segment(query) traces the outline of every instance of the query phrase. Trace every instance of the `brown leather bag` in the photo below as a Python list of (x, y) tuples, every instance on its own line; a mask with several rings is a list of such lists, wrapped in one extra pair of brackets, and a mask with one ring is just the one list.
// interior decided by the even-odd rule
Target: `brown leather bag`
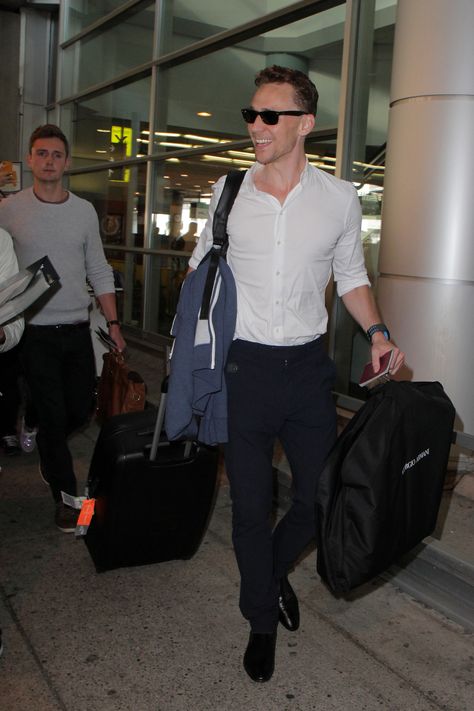
[(131, 370), (125, 362), (124, 356), (116, 350), (103, 354), (103, 369), (98, 385), (96, 415), (99, 422), (103, 422), (110, 417), (114, 415), (144, 410), (146, 395), (146, 386), (141, 376), (135, 371)]

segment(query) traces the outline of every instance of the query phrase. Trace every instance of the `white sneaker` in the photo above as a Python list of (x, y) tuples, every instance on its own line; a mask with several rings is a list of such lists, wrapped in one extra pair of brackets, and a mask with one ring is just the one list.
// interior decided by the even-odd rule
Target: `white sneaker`
[(25, 453), (29, 453), (33, 452), (36, 447), (36, 442), (37, 428), (29, 429), (25, 424), (24, 416), (21, 420), (20, 440), (20, 444), (21, 448)]

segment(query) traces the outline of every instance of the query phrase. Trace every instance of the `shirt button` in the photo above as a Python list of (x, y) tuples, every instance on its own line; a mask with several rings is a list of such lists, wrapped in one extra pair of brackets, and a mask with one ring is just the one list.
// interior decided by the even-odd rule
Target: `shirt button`
[(280, 271), (278, 271), (277, 270), (276, 275), (280, 275)]

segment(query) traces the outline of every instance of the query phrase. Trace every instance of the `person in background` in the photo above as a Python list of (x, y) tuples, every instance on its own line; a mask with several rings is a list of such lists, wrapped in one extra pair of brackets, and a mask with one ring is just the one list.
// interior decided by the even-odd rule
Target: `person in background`
[[(3, 433), (5, 425), (11, 418), (11, 407), (15, 408), (15, 403), (11, 403), (9, 389), (10, 385), (11, 373), (4, 360), (18, 345), (24, 330), (24, 320), (21, 316), (0, 326), (0, 419)], [(12, 276), (18, 272), (18, 264), (10, 235), (5, 230), (0, 228), (0, 283)], [(2, 631), (0, 627), (0, 657), (3, 652)], [(16, 418), (16, 408), (13, 411)], [(13, 453), (6, 451), (6, 455)]]
[(196, 245), (197, 239), (196, 232), (197, 234), (198, 225), (195, 221), (191, 221), (188, 228), (187, 232), (180, 237), (184, 240), (184, 250), (189, 252), (193, 251)]
[[(18, 454), (20, 450), (17, 434), (17, 417), (20, 400), (18, 384), (18, 345), (24, 330), (24, 320), (22, 316), (14, 320), (0, 326), (0, 439), (4, 452), (8, 456)], [(18, 264), (10, 235), (4, 230), (0, 228), (0, 283), (18, 272)]]
[(93, 206), (63, 187), (63, 173), (69, 165), (69, 143), (60, 128), (50, 123), (37, 128), (30, 137), (28, 161), (33, 177), (33, 186), (23, 190), (0, 203), (0, 225), (9, 231), (12, 236), (20, 268), (27, 266), (45, 255), (49, 256), (60, 277), (59, 288), (36, 303), (29, 314), (22, 346), (22, 358), (25, 375), (38, 421), (37, 443), (40, 459), (40, 474), (50, 487), (55, 504), (55, 523), (62, 532), (74, 532), (77, 519), (76, 509), (63, 503), (62, 492), (74, 497), (78, 494), (72, 458), (67, 440), (71, 433), (86, 422), (91, 412), (95, 382), (95, 365), (89, 325), (90, 297), (87, 290), (86, 279), (90, 283), (105, 315), (110, 335), (121, 352), (125, 347), (118, 319), (112, 269), (106, 261), (99, 233), (98, 217)]
[[(252, 680), (265, 683), (273, 675), (278, 622), (292, 633), (299, 627), (299, 601), (287, 577), (302, 552), (315, 536), (315, 492), (325, 457), (336, 438), (336, 412), (332, 392), (335, 381), (335, 367), (323, 346), (328, 317), (325, 305), (325, 290), (332, 273), (344, 305), (371, 341), (373, 369), (378, 370), (381, 355), (393, 348), (395, 373), (400, 367), (405, 357), (392, 341), (375, 305), (365, 268), (360, 237), (361, 213), (357, 192), (352, 185), (308, 164), (303, 143), (314, 127), (318, 95), (316, 87), (303, 72), (275, 65), (260, 72), (255, 79), (256, 90), (250, 106), (241, 110), (255, 150), (256, 162), (246, 174), (228, 220), (229, 245), (226, 259), (235, 279), (237, 292), (237, 319), (235, 335), (228, 355), (225, 375), (228, 399), (228, 441), (225, 447), (226, 470), (230, 481), (233, 516), (233, 542), (241, 577), (240, 610), (250, 625), (250, 634), (243, 660), (244, 668)], [(281, 441), (291, 468), (294, 492), (290, 509), (272, 531), (271, 518), (273, 488), (272, 454), (276, 437)], [(215, 184), (208, 220), (190, 260), (189, 267), (195, 269), (212, 244), (212, 219), (226, 179), (222, 178)]]
[[(20, 446), (17, 434), (17, 417), (21, 400), (18, 383), (19, 373), (19, 350), (17, 345), (23, 332), (23, 319), (22, 317), (2, 327), (0, 324), (0, 443), (5, 455), (10, 456), (21, 453)], [(1, 229), (0, 240), (0, 283), (18, 271), (18, 264), (13, 249), (10, 236), (5, 231)], [(0, 190), (7, 185), (14, 185), (16, 181), (16, 176), (10, 161), (1, 161), (0, 166)]]
[(4, 333), (10, 328), (8, 323), (4, 327), (0, 327), (0, 445), (5, 455), (9, 457), (21, 454), (21, 449), (18, 434), (18, 419), (21, 403), (21, 397), (19, 385), (20, 371), (20, 346), (14, 346), (6, 351), (2, 351), (2, 331), (5, 338), (5, 344), (9, 340)]
[[(2, 441), (4, 450), (7, 455), (12, 455), (20, 453), (20, 448), (26, 453), (31, 453), (36, 448), (36, 438), (37, 430), (34, 412), (21, 371), (21, 367), (19, 358), (20, 350), (18, 347), (15, 352), (11, 352), (1, 365), (10, 390), (8, 395), (9, 407), (9, 421), (4, 423), (3, 428), (0, 424), (0, 432), (4, 430), (7, 432), (7, 439)], [(17, 175), (12, 163), (8, 161), (0, 161), (0, 200), (9, 197), (2, 192), (3, 187), (17, 185)], [(16, 416), (22, 402), (22, 394), (18, 386), (19, 378), (24, 387), (24, 395), (25, 411), (20, 418), (20, 432), (18, 438), (16, 427)]]

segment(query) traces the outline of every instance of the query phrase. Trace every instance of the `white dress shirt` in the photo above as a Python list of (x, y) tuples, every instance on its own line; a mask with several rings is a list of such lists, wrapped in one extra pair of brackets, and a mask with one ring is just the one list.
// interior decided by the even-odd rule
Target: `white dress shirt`
[[(325, 306), (325, 290), (332, 272), (337, 283), (337, 291), (340, 296), (361, 285), (370, 285), (365, 268), (360, 235), (361, 211), (356, 191), (351, 183), (336, 178), (308, 164), (302, 172), (300, 181), (290, 192), (282, 205), (275, 197), (255, 188), (254, 175), (263, 167), (256, 162), (245, 177), (228, 220), (229, 245), (227, 260), (235, 278), (237, 290), (237, 320), (235, 338), (270, 345), (299, 345), (314, 340), (326, 332), (328, 315)], [(212, 220), (225, 180), (225, 175), (215, 183), (207, 222), (189, 263), (195, 269), (212, 244)]]

